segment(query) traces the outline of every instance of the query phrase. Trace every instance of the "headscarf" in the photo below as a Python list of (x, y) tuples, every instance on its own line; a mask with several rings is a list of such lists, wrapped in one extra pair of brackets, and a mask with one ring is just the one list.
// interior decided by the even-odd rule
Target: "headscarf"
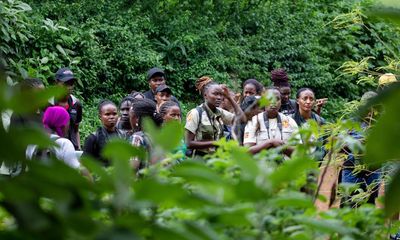
[(45, 128), (51, 130), (55, 131), (60, 137), (64, 136), (63, 128), (69, 123), (70, 119), (69, 113), (63, 107), (59, 106), (51, 106), (53, 107), (48, 107), (44, 113), (42, 120), (42, 122)]

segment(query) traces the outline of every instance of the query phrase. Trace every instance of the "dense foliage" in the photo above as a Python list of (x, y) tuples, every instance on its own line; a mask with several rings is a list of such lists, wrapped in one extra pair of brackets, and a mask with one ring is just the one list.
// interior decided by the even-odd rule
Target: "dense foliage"
[[(159, 130), (148, 123), (146, 127), (156, 146), (154, 151), (165, 155), (163, 161), (135, 175), (130, 167), (130, 157), (143, 155), (143, 151), (121, 141), (110, 142), (104, 151), (105, 156), (112, 159), (112, 168), (103, 169), (99, 163), (90, 159), (82, 159), (82, 163), (93, 175), (89, 180), (60, 161), (26, 161), (25, 150), (28, 144), (49, 145), (51, 140), (36, 128), (11, 128), (7, 133), (1, 125), (0, 134), (2, 155), (1, 162), (9, 166), (17, 162), (27, 164), (29, 170), (16, 177), (0, 179), (1, 196), (0, 201), (0, 235), (2, 239), (187, 239), (327, 239), (384, 239), (388, 231), (383, 216), (383, 211), (367, 204), (358, 209), (342, 208), (319, 213), (314, 206), (315, 197), (299, 190), (305, 187), (316, 190), (314, 184), (308, 181), (309, 171), (317, 171), (318, 163), (308, 155), (313, 143), (298, 146), (291, 158), (283, 161), (277, 150), (265, 151), (251, 158), (245, 148), (237, 146), (236, 142), (219, 141), (220, 149), (206, 161), (186, 159), (183, 163), (175, 164), (182, 156), (168, 154), (179, 143), (182, 136), (182, 127), (177, 123), (171, 123)], [(54, 89), (48, 89), (42, 92), (22, 93), (5, 85), (3, 80), (0, 87), (1, 93), (1, 110), (12, 109), (17, 113), (26, 112), (45, 104), (49, 96), (60, 93)], [(346, 134), (348, 128), (355, 127), (354, 123), (348, 122), (327, 126), (332, 134), (328, 143), (333, 153), (338, 153), (342, 145), (353, 142)], [(301, 132), (306, 139), (319, 132), (316, 123)], [(36, 99), (29, 108), (19, 107), (29, 99)]]
[[(291, 1), (164, 1), (153, 0), (145, 1), (39, 1), (31, 0), (27, 1), (33, 9), (18, 0), (2, 1), (2, 33), (2, 51), (11, 70), (18, 74), (35, 76), (51, 82), (57, 69), (68, 64), (77, 74), (80, 81), (78, 92), (85, 100), (112, 95), (123, 95), (133, 90), (144, 90), (148, 89), (145, 77), (146, 71), (152, 66), (160, 66), (166, 69), (168, 76), (168, 83), (173, 86), (175, 95), (182, 99), (194, 100), (194, 79), (207, 74), (222, 82), (228, 82), (235, 90), (239, 90), (242, 81), (248, 78), (257, 78), (266, 85), (270, 83), (269, 72), (276, 67), (287, 68), (295, 88), (309, 86), (316, 90), (317, 97), (330, 97), (325, 117), (332, 119), (343, 101), (356, 98), (366, 89), (374, 87), (370, 84), (357, 84), (355, 78), (341, 75), (336, 69), (345, 61), (351, 60), (358, 61), (367, 56), (375, 57), (370, 63), (373, 67), (383, 65), (385, 56), (391, 57), (398, 52), (400, 35), (388, 24), (368, 19), (362, 13), (363, 7), (368, 6), (370, 1), (299, 1), (295, 3)], [(397, 48), (389, 50), (381, 41)], [(342, 14), (341, 18), (334, 20), (337, 16)]]
[[(81, 80), (79, 90), (87, 100), (110, 94), (116, 99), (133, 88), (142, 89), (146, 87), (144, 76), (146, 69), (154, 65), (160, 65), (166, 68), (177, 96), (189, 98), (188, 87), (192, 87), (192, 80), (201, 74), (208, 74), (237, 86), (243, 79), (254, 76), (267, 83), (269, 70), (277, 66), (287, 67), (296, 87), (307, 85), (317, 87), (321, 96), (353, 98), (363, 90), (377, 85), (370, 76), (378, 71), (393, 71), (398, 74), (400, 60), (397, 56), (397, 33), (386, 24), (370, 21), (361, 15), (358, 3), (343, 1), (317, 3), (280, 1), (273, 2), (253, 1), (195, 1), (178, 3), (174, 1), (85, 1), (30, 1), (31, 7), (19, 1), (0, 1), (2, 62), (7, 65), (9, 83), (26, 74), (51, 81), (53, 72), (61, 66), (70, 64)], [(59, 161), (26, 161), (25, 150), (28, 144), (47, 146), (52, 143), (43, 132), (33, 128), (12, 128), (6, 132), (0, 123), (0, 162), (9, 166), (21, 161), (27, 164), (29, 170), (14, 178), (0, 177), (0, 238), (5, 239), (332, 239), (386, 239), (388, 234), (396, 232), (400, 224), (388, 225), (383, 218), (398, 211), (400, 173), (398, 169), (386, 192), (384, 211), (364, 203), (366, 195), (362, 192), (352, 199), (362, 204), (359, 209), (339, 208), (320, 213), (315, 209), (314, 201), (329, 201), (321, 196), (307, 194), (300, 190), (305, 187), (315, 191), (317, 187), (309, 178), (311, 172), (318, 173), (318, 165), (309, 155), (310, 144), (299, 145), (290, 159), (282, 160), (278, 150), (264, 152), (252, 157), (234, 142), (219, 141), (220, 148), (204, 162), (188, 159), (180, 164), (175, 164), (182, 156), (168, 154), (182, 139), (182, 126), (172, 123), (159, 131), (149, 124), (146, 128), (156, 145), (155, 152), (165, 155), (163, 161), (135, 175), (128, 164), (132, 156), (143, 156), (143, 151), (123, 142), (111, 142), (103, 153), (112, 160), (112, 168), (104, 169), (92, 159), (82, 159), (82, 163), (93, 175), (88, 179)], [(400, 158), (399, 150), (395, 144), (400, 137), (398, 108), (400, 85), (395, 83), (369, 104), (384, 103), (385, 110), (372, 131), (366, 146), (366, 159), (372, 164), (377, 165)], [(333, 164), (341, 159), (340, 151), (345, 145), (354, 150), (365, 147), (347, 134), (348, 129), (359, 129), (358, 125), (350, 121), (338, 121), (319, 131), (315, 124), (300, 131), (305, 138), (325, 132), (330, 153), (323, 164)], [(49, 96), (60, 95), (60, 90), (48, 89), (41, 92), (21, 92), (7, 85), (0, 73), (0, 113), (10, 108), (16, 113), (32, 112), (40, 106), (46, 106)], [(340, 194), (344, 196), (357, 186), (343, 185)], [(85, 113), (95, 118), (96, 112), (90, 107)], [(340, 66), (342, 75), (333, 71)]]

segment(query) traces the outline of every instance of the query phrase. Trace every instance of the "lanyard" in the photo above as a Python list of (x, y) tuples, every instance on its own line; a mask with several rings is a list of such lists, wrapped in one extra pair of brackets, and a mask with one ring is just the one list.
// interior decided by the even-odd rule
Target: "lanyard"
[[(270, 129), (269, 119), (266, 112), (264, 112), (264, 121), (266, 129), (267, 129), (268, 139), (272, 139), (270, 137), (270, 131), (269, 127)], [(280, 116), (278, 112), (277, 119), (277, 125), (280, 132), (281, 140), (283, 140), (283, 136), (282, 121)]]

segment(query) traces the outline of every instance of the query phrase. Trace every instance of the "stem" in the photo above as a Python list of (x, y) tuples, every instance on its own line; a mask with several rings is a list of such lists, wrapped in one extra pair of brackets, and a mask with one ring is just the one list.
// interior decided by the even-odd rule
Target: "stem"
[(329, 166), (332, 160), (333, 150), (332, 152), (333, 146), (333, 144), (332, 133), (331, 138), (331, 149), (328, 154), (328, 160), (324, 170), (321, 176), (321, 180), (319, 184), (318, 185), (317, 190), (313, 198), (313, 202), (315, 205), (315, 202), (319, 194), (319, 192), (324, 181), (325, 176), (327, 172)]

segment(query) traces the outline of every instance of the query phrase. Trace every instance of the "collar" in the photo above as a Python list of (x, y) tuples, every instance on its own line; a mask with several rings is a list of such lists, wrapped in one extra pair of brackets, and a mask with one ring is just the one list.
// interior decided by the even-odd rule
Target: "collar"
[(216, 107), (216, 112), (214, 112), (210, 109), (206, 103), (203, 103), (202, 105), (204, 110), (208, 113), (207, 114), (210, 118), (214, 118), (221, 117), (221, 111), (217, 108)]

